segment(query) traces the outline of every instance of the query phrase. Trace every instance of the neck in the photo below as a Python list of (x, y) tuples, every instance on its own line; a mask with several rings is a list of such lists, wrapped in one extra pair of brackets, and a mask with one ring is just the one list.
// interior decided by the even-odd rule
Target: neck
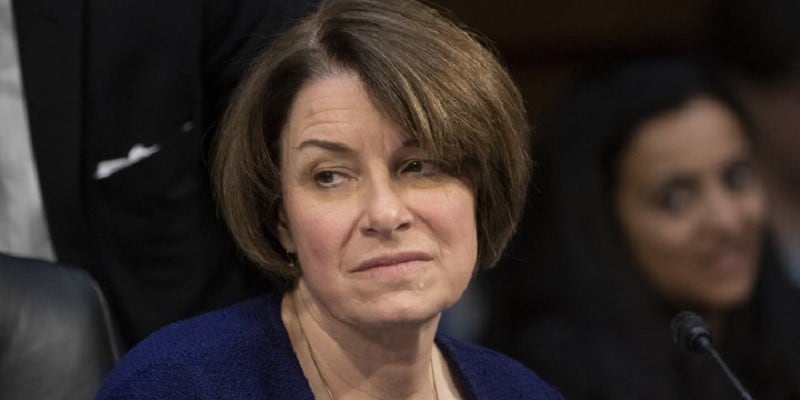
[(731, 310), (706, 310), (700, 314), (706, 321), (711, 332), (714, 346), (719, 352), (725, 352), (726, 344), (728, 337), (728, 327), (732, 312)]
[(436, 395), (432, 375), (434, 366), (441, 358), (433, 343), (437, 320), (419, 327), (404, 329), (360, 329), (326, 317), (321, 310), (314, 307), (307, 297), (302, 296), (302, 290), (295, 289), (284, 297), (282, 305), (282, 317), (304, 373), (308, 379), (316, 398), (351, 399), (393, 398), (412, 399), (433, 399)]

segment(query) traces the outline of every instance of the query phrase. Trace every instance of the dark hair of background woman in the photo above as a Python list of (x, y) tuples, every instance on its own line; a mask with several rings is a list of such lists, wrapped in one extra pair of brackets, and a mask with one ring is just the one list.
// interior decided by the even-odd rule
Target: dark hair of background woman
[[(688, 355), (672, 343), (668, 320), (677, 310), (662, 301), (642, 283), (617, 226), (613, 203), (617, 157), (641, 123), (663, 112), (676, 110), (697, 96), (711, 97), (728, 106), (750, 130), (739, 107), (711, 73), (692, 60), (650, 58), (607, 62), (587, 72), (538, 130), (534, 156), (542, 162), (534, 180), (540, 185), (531, 192), (532, 200), (506, 263), (516, 264), (517, 272), (492, 283), (499, 286), (493, 292), (501, 310), (493, 327), (500, 335), (488, 337), (489, 344), (518, 357), (562, 390), (568, 399), (710, 399), (737, 398), (729, 383), (710, 357)], [(787, 398), (800, 395), (800, 295), (792, 291), (776, 268), (772, 251), (766, 250), (760, 268), (759, 277), (751, 301), (734, 312), (724, 338), (714, 343), (758, 399)]]

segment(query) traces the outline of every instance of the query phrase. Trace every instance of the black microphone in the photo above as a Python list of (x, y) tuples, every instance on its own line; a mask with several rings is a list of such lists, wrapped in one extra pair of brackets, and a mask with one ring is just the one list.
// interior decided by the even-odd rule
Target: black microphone
[(689, 311), (682, 311), (675, 315), (671, 322), (671, 327), (675, 343), (688, 352), (698, 354), (708, 351), (713, 357), (739, 392), (742, 398), (746, 400), (754, 400), (751, 396), (732, 372), (711, 344), (711, 334), (705, 321), (696, 313)]

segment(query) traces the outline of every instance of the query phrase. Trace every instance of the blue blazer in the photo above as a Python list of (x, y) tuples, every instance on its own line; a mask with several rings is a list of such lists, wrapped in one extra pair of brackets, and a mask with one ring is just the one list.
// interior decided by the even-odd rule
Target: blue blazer
[[(96, 400), (129, 399), (145, 400), (212, 399), (314, 399), (313, 394), (295, 355), (280, 315), (281, 294), (274, 293), (236, 304), (230, 307), (171, 325), (148, 338), (130, 352), (110, 375), (97, 395)], [(461, 389), (467, 398), (480, 400), (551, 399), (562, 399), (560, 394), (523, 365), (497, 352), (440, 335), (435, 340), (456, 376)]]

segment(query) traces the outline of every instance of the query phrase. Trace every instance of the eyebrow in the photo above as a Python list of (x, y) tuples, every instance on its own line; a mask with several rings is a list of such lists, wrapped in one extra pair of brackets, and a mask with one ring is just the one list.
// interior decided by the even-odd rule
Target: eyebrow
[(310, 139), (302, 142), (296, 148), (298, 151), (308, 147), (318, 147), (332, 152), (339, 153), (353, 153), (354, 150), (342, 143), (316, 139)]
[(683, 173), (681, 172), (662, 180), (651, 187), (650, 190), (660, 192), (666, 189), (681, 188), (686, 188), (695, 189), (698, 185), (698, 179), (690, 173)]
[[(295, 149), (299, 151), (309, 147), (316, 147), (336, 153), (352, 153), (355, 151), (343, 143), (330, 141), (317, 139), (308, 139), (299, 144)], [(403, 141), (402, 147), (407, 148), (419, 147), (419, 142), (415, 139), (411, 138)]]
[(409, 138), (404, 141), (402, 147), (408, 148), (413, 147), (420, 147), (420, 145), (419, 141), (413, 138)]

